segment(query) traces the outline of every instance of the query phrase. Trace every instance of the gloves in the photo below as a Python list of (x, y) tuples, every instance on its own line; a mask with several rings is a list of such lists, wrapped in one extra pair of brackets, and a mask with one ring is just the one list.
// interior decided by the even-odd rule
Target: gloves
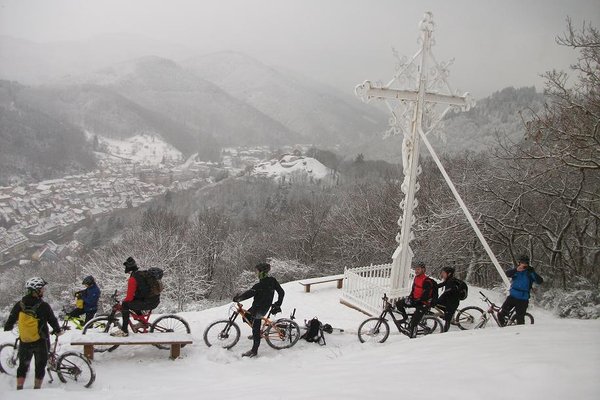
[(240, 294), (236, 294), (233, 298), (232, 300), (237, 303), (240, 302), (239, 295)]
[(60, 336), (65, 333), (63, 332), (65, 331), (58, 329), (60, 330), (55, 330), (50, 333), (53, 335)]
[(276, 304), (273, 304), (271, 308), (271, 314), (275, 315), (276, 314), (280, 313), (282, 311), (280, 306)]

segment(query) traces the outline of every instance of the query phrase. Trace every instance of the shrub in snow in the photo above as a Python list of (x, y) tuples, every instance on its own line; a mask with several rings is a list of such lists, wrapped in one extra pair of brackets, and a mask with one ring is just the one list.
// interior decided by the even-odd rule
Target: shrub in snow
[(546, 291), (540, 296), (538, 296), (537, 301), (541, 306), (552, 311), (560, 317), (567, 318), (592, 319), (596, 319), (600, 317), (600, 290), (596, 289), (583, 289), (571, 291), (567, 291), (560, 289), (551, 289)]

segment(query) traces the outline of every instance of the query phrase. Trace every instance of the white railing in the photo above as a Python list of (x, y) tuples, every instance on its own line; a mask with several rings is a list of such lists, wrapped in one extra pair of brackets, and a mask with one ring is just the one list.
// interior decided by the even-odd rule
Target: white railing
[(380, 313), (382, 309), (382, 298), (385, 293), (391, 300), (404, 296), (408, 294), (410, 288), (397, 289), (392, 292), (390, 284), (391, 280), (392, 263), (353, 268), (349, 269), (345, 267), (344, 276), (344, 285), (342, 291), (341, 301), (370, 315), (375, 315)]

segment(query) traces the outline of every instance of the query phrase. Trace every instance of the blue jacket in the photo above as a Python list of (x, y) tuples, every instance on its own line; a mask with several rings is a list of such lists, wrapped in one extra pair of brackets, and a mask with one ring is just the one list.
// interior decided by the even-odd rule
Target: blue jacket
[(96, 284), (94, 284), (80, 292), (81, 293), (81, 297), (84, 303), (84, 312), (88, 312), (97, 311), (98, 306), (98, 302), (101, 292), (99, 288)]
[(506, 275), (512, 279), (512, 282), (510, 290), (510, 296), (520, 300), (528, 300), (530, 296), (530, 291), (533, 283), (542, 284), (544, 280), (535, 272), (533, 268), (529, 267), (525, 270), (519, 272), (515, 267), (506, 271)]

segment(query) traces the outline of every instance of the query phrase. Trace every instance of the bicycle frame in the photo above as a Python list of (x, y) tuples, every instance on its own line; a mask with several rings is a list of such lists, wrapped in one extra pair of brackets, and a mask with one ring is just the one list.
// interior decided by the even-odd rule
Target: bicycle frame
[(389, 301), (385, 293), (382, 299), (384, 304), (382, 312), (378, 319), (388, 321), (385, 317), (388, 313), (389, 314), (399, 332), (407, 336), (411, 336), (408, 328), (414, 314), (415, 313), (406, 313), (407, 317), (405, 320), (401, 320), (397, 319), (394, 315), (393, 306)]
[[(136, 313), (135, 311), (131, 310), (130, 316), (133, 318), (129, 320), (129, 327), (133, 332), (138, 333), (147, 333), (150, 326), (149, 320), (152, 314), (152, 310), (149, 310), (140, 314)], [(117, 292), (116, 289), (111, 298), (113, 302), (112, 308), (108, 318), (110, 322), (118, 322), (119, 318), (117, 317), (117, 313), (121, 312), (122, 307), (121, 302), (117, 298)], [(138, 321), (135, 324), (131, 321)]]
[[(232, 324), (241, 313), (241, 317), (244, 323), (246, 323), (252, 329), (252, 321), (247, 317), (248, 311), (244, 309), (242, 304), (238, 302), (236, 305), (236, 310), (233, 312), (231, 317), (229, 319)], [(260, 334), (263, 339), (265, 335), (266, 328), (272, 325), (272, 323), (269, 318), (271, 314), (270, 310), (267, 315), (261, 318), (261, 325)]]

